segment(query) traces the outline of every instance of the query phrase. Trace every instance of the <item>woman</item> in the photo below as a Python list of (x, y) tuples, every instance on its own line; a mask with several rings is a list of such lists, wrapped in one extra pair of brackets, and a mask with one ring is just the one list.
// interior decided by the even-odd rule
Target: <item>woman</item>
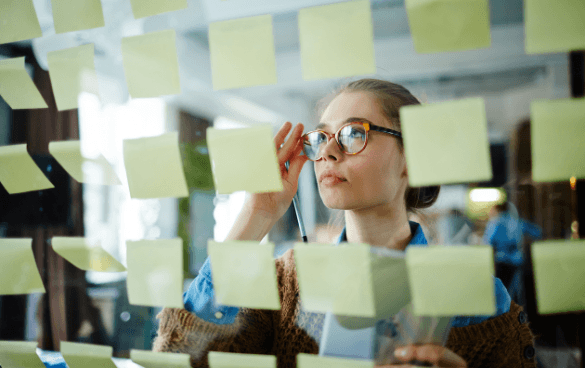
[[(275, 137), (284, 189), (280, 192), (254, 194), (249, 197), (228, 236), (228, 240), (261, 240), (288, 209), (296, 191), (299, 173), (308, 159), (314, 160), (320, 196), (327, 207), (344, 210), (346, 226), (338, 240), (403, 250), (410, 244), (427, 244), (419, 224), (408, 221), (408, 212), (431, 205), (438, 195), (438, 187), (415, 189), (408, 187), (408, 175), (400, 134), (399, 110), (401, 106), (420, 103), (405, 88), (383, 80), (365, 79), (350, 83), (337, 92), (321, 114), (318, 130), (325, 132), (303, 135), (303, 124), (295, 126), (289, 138), (285, 140), (292, 127), (290, 123), (284, 124)], [(275, 260), (282, 310), (274, 311), (218, 306), (214, 306), (209, 258), (185, 295), (185, 309), (165, 309), (157, 316), (161, 319), (153, 350), (190, 353), (193, 367), (207, 366), (207, 351), (219, 351), (276, 355), (279, 368), (296, 367), (295, 358), (298, 353), (318, 354), (322, 320), (304, 312), (300, 305), (293, 250)], [(433, 345), (407, 346), (396, 351), (397, 358), (402, 362), (420, 361), (440, 367), (534, 367), (532, 336), (521, 308), (512, 302), (499, 280), (495, 279), (498, 312), (493, 316), (456, 317), (446, 347)], [(288, 161), (290, 165), (288, 172), (284, 163)]]

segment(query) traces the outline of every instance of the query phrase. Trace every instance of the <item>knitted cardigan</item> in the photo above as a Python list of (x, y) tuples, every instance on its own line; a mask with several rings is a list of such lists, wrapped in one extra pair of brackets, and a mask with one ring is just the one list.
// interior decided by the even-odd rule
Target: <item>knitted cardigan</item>
[[(300, 353), (318, 354), (319, 348), (318, 341), (296, 322), (302, 313), (300, 304), (293, 249), (275, 260), (281, 309), (276, 311), (240, 308), (233, 324), (222, 325), (200, 319), (194, 314), (184, 309), (172, 308), (165, 308), (156, 317), (160, 319), (158, 334), (153, 343), (153, 351), (186, 353), (190, 355), (192, 367), (208, 367), (207, 352), (212, 351), (276, 355), (278, 368), (296, 368), (296, 355)], [(451, 328), (446, 347), (461, 356), (467, 363), (469, 368), (476, 367), (536, 367), (534, 358), (533, 337), (521, 307), (512, 301), (509, 312), (475, 325)]]

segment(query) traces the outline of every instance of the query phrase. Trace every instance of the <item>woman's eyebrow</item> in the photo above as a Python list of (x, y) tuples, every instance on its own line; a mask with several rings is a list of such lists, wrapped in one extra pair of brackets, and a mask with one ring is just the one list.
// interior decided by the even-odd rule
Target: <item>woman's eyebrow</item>
[[(339, 126), (353, 122), (360, 121), (366, 122), (372, 124), (370, 121), (364, 118), (356, 117), (351, 117), (347, 119)], [(315, 129), (318, 130), (322, 129), (328, 126), (329, 125), (325, 123), (321, 123), (317, 125)]]

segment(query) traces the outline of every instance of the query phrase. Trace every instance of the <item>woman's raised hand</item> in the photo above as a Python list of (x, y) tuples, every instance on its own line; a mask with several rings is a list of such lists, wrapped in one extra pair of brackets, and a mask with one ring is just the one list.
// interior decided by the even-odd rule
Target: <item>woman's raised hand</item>
[(432, 367), (455, 368), (467, 368), (466, 362), (458, 355), (445, 347), (432, 344), (425, 344), (423, 345), (410, 345), (396, 349), (395, 352), (395, 356), (400, 360), (406, 363), (402, 364), (398, 364), (377, 366), (374, 368), (397, 368), (416, 367), (413, 365), (408, 365), (407, 362), (416, 361), (432, 364)]

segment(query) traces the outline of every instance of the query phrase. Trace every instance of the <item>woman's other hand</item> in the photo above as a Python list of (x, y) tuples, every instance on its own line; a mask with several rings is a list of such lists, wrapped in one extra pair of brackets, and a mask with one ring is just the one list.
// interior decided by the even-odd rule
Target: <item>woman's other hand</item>
[(423, 363), (428, 363), (432, 364), (432, 367), (455, 368), (467, 368), (466, 362), (459, 356), (452, 351), (442, 346), (430, 344), (426, 344), (424, 345), (410, 345), (398, 348), (395, 351), (395, 357), (405, 363), (403, 364), (399, 364), (376, 366), (376, 368), (395, 368), (416, 367), (416, 365), (409, 364), (409, 362), (417, 361)]

